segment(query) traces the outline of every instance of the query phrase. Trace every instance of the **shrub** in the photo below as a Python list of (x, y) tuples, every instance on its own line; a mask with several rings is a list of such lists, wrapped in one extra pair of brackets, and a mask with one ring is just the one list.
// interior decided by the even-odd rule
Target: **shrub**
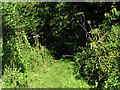
[[(38, 47), (30, 45), (30, 40), (32, 37), (33, 36), (32, 33), (33, 30), (36, 30), (36, 28), (39, 24), (40, 21), (36, 21), (38, 20), (37, 12), (36, 8), (38, 6), (41, 4), (41, 8), (42, 7), (42, 3), (36, 3), (27, 4), (30, 2), (21, 2), (17, 3), (13, 2), (9, 2), (7, 3), (2, 3), (3, 17), (3, 56), (2, 63), (3, 61), (3, 79), (4, 83), (3, 87), (6, 88), (10, 87), (15, 88), (27, 87), (27, 81), (28, 83), (29, 79), (27, 79), (27, 72), (28, 74), (29, 70), (33, 70), (35, 67), (44, 65), (46, 63), (43, 63), (49, 61), (50, 64), (50, 59), (52, 58), (47, 49), (39, 44), (40, 48), (40, 50), (38, 50)], [(32, 41), (34, 45), (34, 40), (32, 40)], [(37, 8), (37, 9), (41, 9), (39, 8)], [(39, 31), (38, 28), (37, 30)], [(40, 12), (39, 10), (38, 12)], [(41, 12), (40, 14), (42, 14)], [(36, 12), (33, 12), (34, 11)], [(33, 22), (34, 21), (36, 22)]]
[(113, 18), (110, 15), (109, 21), (104, 19), (103, 24), (99, 25), (99, 28), (93, 29), (89, 32), (91, 37), (89, 37), (90, 44), (89, 42), (87, 45), (87, 47), (81, 48), (82, 52), (78, 52), (75, 57), (76, 61), (76, 73), (78, 70), (78, 75), (79, 77), (82, 76), (91, 84), (98, 88), (120, 88), (120, 70), (119, 65), (120, 67), (120, 62), (118, 58), (119, 58), (119, 50), (118, 52), (119, 46), (118, 47), (119, 40), (119, 36), (118, 36), (120, 28), (120, 24), (118, 23), (111, 23)]
[(3, 83), (3, 87), (8, 88), (20, 88), (20, 87), (24, 88), (28, 87), (28, 85), (27, 80), (28, 82), (27, 78), (27, 74), (26, 73), (22, 73), (18, 70), (17, 70), (15, 67), (13, 71), (11, 68), (7, 68), (5, 72), (4, 73), (3, 78), (4, 76)]

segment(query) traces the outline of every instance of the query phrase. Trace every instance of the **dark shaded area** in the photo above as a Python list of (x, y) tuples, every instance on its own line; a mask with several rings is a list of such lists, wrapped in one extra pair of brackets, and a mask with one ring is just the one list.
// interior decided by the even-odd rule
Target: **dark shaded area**
[[(62, 8), (65, 8), (57, 11), (56, 6), (55, 7), (54, 5), (55, 9), (51, 10), (51, 14), (46, 17), (44, 17), (45, 21), (45, 23), (41, 30), (44, 32), (44, 36), (43, 43), (40, 44), (45, 45), (46, 42), (46, 46), (56, 58), (56, 59), (60, 59), (62, 55), (72, 55), (77, 52), (82, 51), (78, 48), (81, 47), (85, 47), (87, 41), (86, 32), (81, 27), (77, 21), (78, 20), (75, 16), (74, 14), (80, 12), (85, 12), (85, 23), (87, 31), (89, 31), (91, 30), (87, 22), (89, 19), (91, 22), (91, 26), (94, 27), (100, 24), (105, 18), (104, 19), (104, 14), (105, 12), (109, 12), (111, 9), (111, 7), (112, 3), (66, 3), (66, 6)], [(54, 11), (61, 16), (65, 17), (66, 15), (68, 16), (67, 21), (71, 22), (69, 23), (68, 23), (64, 20), (58, 19), (54, 25), (55, 26), (51, 25), (50, 24), (54, 18), (59, 18), (59, 16), (56, 17)], [(58, 25), (58, 23), (61, 22), (63, 26)], [(65, 23), (67, 25), (64, 27)], [(45, 40), (47, 41), (44, 42), (44, 40)], [(50, 7), (53, 8), (53, 7), (54, 6)], [(82, 22), (79, 23), (82, 24)], [(52, 34), (55, 33), (55, 35)], [(79, 15), (78, 17), (80, 17)], [(56, 30), (56, 34), (55, 32)]]

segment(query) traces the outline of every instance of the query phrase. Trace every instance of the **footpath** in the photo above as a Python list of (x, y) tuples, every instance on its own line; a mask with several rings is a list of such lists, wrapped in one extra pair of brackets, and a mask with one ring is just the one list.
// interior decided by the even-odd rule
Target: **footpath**
[(30, 85), (27, 87), (32, 88), (90, 88), (90, 86), (83, 80), (79, 80), (75, 79), (75, 77), (73, 74), (74, 71), (73, 66), (74, 63), (72, 62), (67, 62), (67, 63), (60, 61), (56, 61), (56, 62), (48, 66), (49, 65), (45, 65), (42, 69), (41, 67), (37, 67), (36, 70), (32, 71), (28, 73), (28, 77), (30, 80), (28, 84)]

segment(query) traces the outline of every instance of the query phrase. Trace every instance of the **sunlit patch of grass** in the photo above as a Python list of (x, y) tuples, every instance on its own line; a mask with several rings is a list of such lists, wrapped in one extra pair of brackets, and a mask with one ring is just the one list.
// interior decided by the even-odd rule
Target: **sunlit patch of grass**
[(33, 71), (29, 72), (29, 75), (28, 75), (31, 81), (29, 82), (29, 86), (27, 87), (32, 88), (90, 88), (90, 87), (85, 81), (81, 80), (76, 80), (73, 74), (73, 67), (70, 63), (66, 63), (59, 61), (57, 61), (57, 62), (49, 66), (46, 66), (46, 65), (42, 68), (36, 68), (36, 71), (32, 72)]

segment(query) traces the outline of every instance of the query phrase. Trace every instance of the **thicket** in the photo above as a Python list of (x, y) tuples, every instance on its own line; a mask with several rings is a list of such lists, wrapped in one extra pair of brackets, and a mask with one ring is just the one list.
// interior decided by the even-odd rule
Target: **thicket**
[[(39, 43), (39, 37), (37, 33), (36, 26), (36, 20), (40, 20), (34, 18), (36, 13), (34, 12), (32, 12), (32, 9), (34, 9), (36, 8), (32, 8), (31, 4), (23, 3), (15, 3), (9, 2), (11, 3), (4, 3), (3, 6), (3, 55), (4, 53), (2, 62), (3, 64), (3, 87), (16, 87), (14, 88), (23, 87), (28, 87), (27, 84), (30, 80), (27, 77), (27, 72), (35, 67), (40, 66), (42, 67), (46, 62), (50, 62), (50, 61), (52, 58), (48, 50)], [(26, 10), (28, 10), (27, 13), (30, 13), (30, 8), (31, 10), (32, 16), (28, 17), (30, 16), (27, 17)], [(29, 39), (33, 38), (31, 39), (33, 39), (32, 44), (33, 42), (33, 47), (31, 44)], [(37, 2), (35, 5), (33, 2), (32, 6), (37, 5)], [(29, 36), (30, 34), (31, 36), (31, 37)], [(27, 7), (28, 5), (28, 9)], [(35, 11), (37, 10), (33, 10)]]
[(94, 87), (102, 89), (105, 88), (120, 88), (120, 67), (119, 54), (120, 56), (119, 49), (120, 48), (119, 43), (120, 23), (115, 23), (114, 20), (119, 20), (120, 16), (120, 14), (114, 6), (111, 6), (114, 8), (112, 8), (110, 13), (105, 13), (106, 20), (103, 20), (103, 23), (99, 25), (98, 24), (98, 28), (91, 28), (91, 30), (88, 34), (89, 43), (85, 43), (87, 44), (86, 47), (81, 47), (81, 51), (83, 52), (78, 52), (75, 57), (76, 63), (76, 73), (78, 73), (77, 79), (83, 76), (86, 80), (89, 83), (93, 85), (94, 85)]
[(119, 62), (118, 57), (119, 53), (118, 50), (119, 48), (118, 43), (119, 37), (118, 37), (120, 26), (119, 22), (119, 12), (116, 10), (120, 8), (119, 7), (118, 3), (112, 4), (114, 3), (66, 3), (62, 2), (58, 3), (28, 2), (8, 2), (2, 3), (3, 17), (3, 67), (4, 87), (26, 87), (29, 80), (27, 77), (27, 72), (34, 67), (41, 66), (48, 62), (49, 64), (53, 60), (53, 56), (58, 59), (63, 55), (75, 55), (75, 60), (74, 60), (76, 68), (76, 72), (81, 76), (85, 78), (88, 82), (96, 87), (117, 87), (120, 85), (119, 76)]

